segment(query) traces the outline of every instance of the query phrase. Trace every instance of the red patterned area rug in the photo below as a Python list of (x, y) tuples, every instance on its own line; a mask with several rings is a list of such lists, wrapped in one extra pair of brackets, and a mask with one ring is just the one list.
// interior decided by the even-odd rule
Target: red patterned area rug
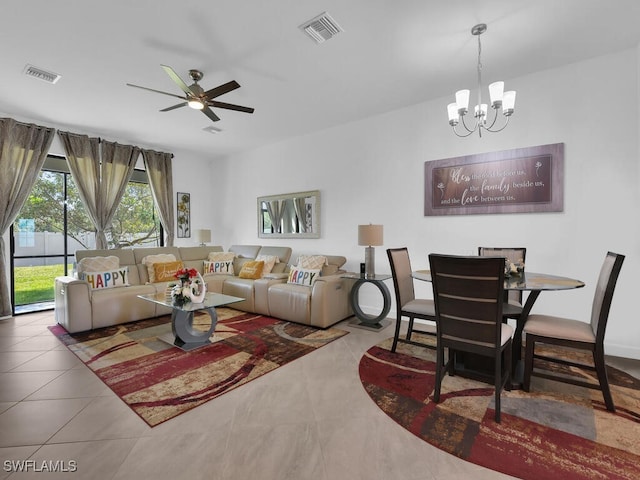
[[(375, 403), (400, 425), (425, 441), (464, 460), (523, 479), (640, 479), (640, 380), (616, 369), (608, 368), (608, 375), (617, 412), (607, 412), (599, 391), (533, 377), (530, 392), (518, 391), (502, 392), (502, 423), (494, 422), (494, 390), (490, 385), (456, 376), (446, 376), (443, 382), (440, 404), (432, 402), (435, 379), (435, 356), (433, 350), (399, 343), (396, 353), (390, 353), (391, 339), (369, 349), (360, 360), (359, 371), (362, 384)], [(566, 368), (549, 364), (542, 367), (558, 371)], [(583, 354), (576, 351), (575, 358)]]
[[(265, 316), (250, 314), (227, 308), (218, 308), (217, 312), (219, 321), (211, 345), (186, 352), (157, 339), (171, 330), (170, 316), (162, 317), (115, 326), (78, 334), (69, 334), (59, 324), (49, 329), (132, 409), (149, 425), (153, 427), (322, 347), (348, 333), (337, 328), (321, 329), (291, 323)], [(193, 325), (211, 325), (208, 314), (196, 315)]]

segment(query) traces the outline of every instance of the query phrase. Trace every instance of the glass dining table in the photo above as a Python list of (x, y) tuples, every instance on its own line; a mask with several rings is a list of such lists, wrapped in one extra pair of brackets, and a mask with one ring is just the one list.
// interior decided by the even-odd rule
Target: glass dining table
[[(528, 293), (522, 312), (518, 318), (513, 338), (512, 361), (513, 371), (511, 388), (517, 388), (521, 387), (524, 367), (522, 360), (522, 340), (524, 324), (540, 294), (544, 291), (560, 291), (571, 290), (584, 287), (585, 283), (576, 279), (544, 273), (528, 272), (522, 272), (504, 279), (504, 290), (519, 290)], [(427, 270), (417, 270), (412, 273), (412, 277), (418, 280), (431, 282), (431, 272)]]

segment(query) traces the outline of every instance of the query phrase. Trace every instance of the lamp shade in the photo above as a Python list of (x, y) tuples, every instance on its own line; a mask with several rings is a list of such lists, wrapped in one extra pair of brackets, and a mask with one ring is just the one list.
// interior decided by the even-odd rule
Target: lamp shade
[(211, 230), (209, 229), (198, 229), (195, 233), (195, 238), (198, 243), (202, 244), (206, 243), (211, 242)]
[(383, 225), (377, 225), (370, 224), (366, 225), (358, 225), (358, 245), (363, 246), (378, 246), (383, 245)]

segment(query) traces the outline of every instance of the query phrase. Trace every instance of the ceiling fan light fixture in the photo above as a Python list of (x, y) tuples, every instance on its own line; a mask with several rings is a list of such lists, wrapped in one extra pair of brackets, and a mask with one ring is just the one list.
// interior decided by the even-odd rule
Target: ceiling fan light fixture
[(205, 105), (204, 104), (201, 100), (197, 99), (191, 99), (187, 102), (189, 107), (197, 110), (201, 110), (204, 109)]

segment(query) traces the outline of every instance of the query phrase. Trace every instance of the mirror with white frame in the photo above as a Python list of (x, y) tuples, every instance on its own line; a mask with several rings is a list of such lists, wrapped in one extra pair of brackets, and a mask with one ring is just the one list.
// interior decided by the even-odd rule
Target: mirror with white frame
[(258, 232), (259, 238), (320, 238), (320, 194), (318, 190), (258, 197), (257, 202)]

